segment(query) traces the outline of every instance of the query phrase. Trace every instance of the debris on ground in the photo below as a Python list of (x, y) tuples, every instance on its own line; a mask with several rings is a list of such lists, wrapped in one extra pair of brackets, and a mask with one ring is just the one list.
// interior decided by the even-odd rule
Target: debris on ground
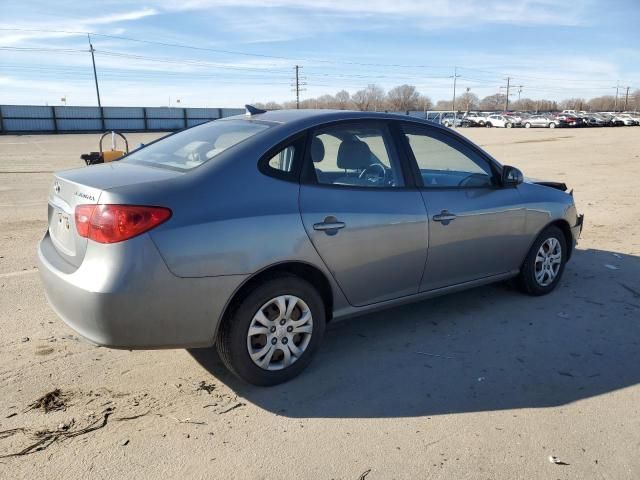
[(211, 394), (216, 388), (215, 384), (211, 383), (207, 383), (206, 381), (200, 381), (195, 389), (196, 392), (200, 391), (204, 391), (208, 393), (209, 394)]
[(614, 265), (608, 264), (604, 264), (605, 267), (611, 270), (617, 270), (620, 268)]
[(558, 457), (550, 455), (548, 458), (550, 462), (557, 465), (561, 465), (566, 466), (571, 464), (564, 462), (560, 460), (559, 459)]
[(418, 351), (414, 352), (417, 354), (428, 356), (444, 358), (449, 359), (454, 359), (454, 357), (450, 356), (443, 355), (430, 353)]
[(21, 342), (24, 343), (31, 341), (29, 340), (31, 339), (27, 336), (25, 336), (21, 338)]
[[(106, 426), (108, 421), (109, 416), (113, 413), (113, 408), (109, 407), (103, 413), (101, 418), (96, 420), (85, 427), (74, 430), (70, 430), (74, 422), (67, 423), (60, 425), (63, 427), (56, 430), (50, 430), (46, 429), (33, 432), (32, 437), (37, 441), (17, 452), (0, 456), (0, 458), (6, 458), (27, 455), (36, 452), (44, 450), (54, 443), (95, 431)], [(0, 438), (6, 438), (1, 435), (9, 436), (19, 432), (27, 433), (29, 431), (24, 428), (20, 428), (2, 432), (0, 432)]]
[(621, 286), (626, 290), (631, 293), (634, 298), (640, 298), (640, 292), (634, 289), (623, 283), (619, 282), (620, 287)]
[(358, 480), (365, 480), (368, 475), (371, 471), (371, 469), (368, 469), (362, 473), (358, 478)]
[(197, 421), (193, 421), (189, 418), (182, 419), (182, 420), (172, 416), (168, 417), (179, 423), (184, 424), (204, 425), (207, 425), (206, 422)]
[(66, 396), (59, 388), (57, 388), (39, 398), (28, 406), (24, 411), (25, 412), (31, 410), (42, 410), (46, 413), (54, 411), (66, 410), (65, 398)]
[(561, 318), (566, 319), (570, 318), (569, 314), (568, 314), (564, 312), (561, 312), (556, 315)]
[(220, 414), (224, 414), (229, 412), (237, 408), (239, 408), (245, 405), (245, 403), (239, 402), (235, 404), (234, 405), (219, 412), (217, 413)]

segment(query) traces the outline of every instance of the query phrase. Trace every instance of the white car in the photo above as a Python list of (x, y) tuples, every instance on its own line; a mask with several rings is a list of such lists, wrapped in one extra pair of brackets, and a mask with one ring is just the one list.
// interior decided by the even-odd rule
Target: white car
[(468, 112), (464, 117), (464, 119), (469, 121), (472, 126), (474, 125), (483, 126), (484, 126), (488, 115), (476, 112)]
[(507, 116), (494, 114), (488, 116), (485, 122), (485, 127), (489, 128), (493, 127), (510, 128), (514, 127), (515, 125), (514, 119)]
[(625, 126), (634, 126), (639, 124), (639, 120), (631, 115), (629, 114), (617, 114), (615, 118), (619, 119), (624, 122)]

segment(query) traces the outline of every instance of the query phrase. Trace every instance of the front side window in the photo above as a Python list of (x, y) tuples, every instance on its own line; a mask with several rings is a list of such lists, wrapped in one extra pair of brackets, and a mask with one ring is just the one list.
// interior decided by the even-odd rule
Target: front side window
[(381, 125), (351, 124), (342, 124), (314, 131), (311, 143), (311, 155), (316, 179), (319, 184), (347, 186), (370, 187), (397, 187), (403, 185), (401, 171), (397, 160), (393, 154), (390, 136), (385, 126)]
[(120, 162), (131, 163), (136, 163), (182, 171), (188, 171), (213, 159), (224, 151), (257, 134), (271, 127), (274, 124), (245, 120), (218, 120), (191, 128), (167, 137), (128, 155)]
[(424, 186), (433, 188), (452, 187), (489, 187), (493, 185), (493, 175), (488, 162), (478, 156), (464, 152), (450, 141), (431, 132), (423, 127), (412, 125), (403, 125), (402, 128), (415, 158)]

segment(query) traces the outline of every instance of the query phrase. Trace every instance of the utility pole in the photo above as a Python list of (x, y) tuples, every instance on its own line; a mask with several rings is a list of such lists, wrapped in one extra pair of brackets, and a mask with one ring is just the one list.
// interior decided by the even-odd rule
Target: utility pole
[(459, 76), (457, 73), (457, 67), (454, 67), (453, 84), (453, 92), (452, 109), (454, 114), (453, 123), (453, 127), (456, 128), (456, 116), (457, 118), (455, 105), (456, 95), (456, 89), (457, 79)]
[(625, 102), (624, 111), (628, 110), (627, 109), (628, 103), (628, 99), (630, 87), (628, 85), (626, 88)]
[(303, 81), (304, 79), (300, 77), (299, 71), (302, 67), (298, 65), (294, 65), (295, 73), (295, 84), (291, 85), (295, 88), (291, 91), (294, 91), (296, 95), (296, 109), (300, 109), (300, 92), (306, 89), (300, 87), (307, 84)]
[(523, 85), (518, 85), (518, 103), (520, 102), (521, 94), (523, 87)]
[(98, 105), (99, 108), (101, 108), (101, 104), (99, 88), (95, 62), (94, 53), (94, 49), (91, 43), (90, 34), (87, 34), (89, 43), (92, 61), (94, 78), (96, 90)]
[(614, 104), (614, 112), (617, 112), (618, 100), (619, 87), (619, 83), (614, 87), (616, 90), (616, 92)]
[(91, 56), (92, 60), (93, 70), (95, 84), (97, 97), (99, 112), (100, 112), (101, 128), (103, 131), (105, 128), (104, 112), (101, 104), (100, 95), (97, 75), (95, 63), (94, 53), (94, 49), (91, 42), (90, 34), (87, 34), (88, 39), (89, 43)]
[(505, 79), (507, 80), (506, 91), (505, 110), (506, 113), (508, 111), (509, 101), (510, 79), (510, 76)]

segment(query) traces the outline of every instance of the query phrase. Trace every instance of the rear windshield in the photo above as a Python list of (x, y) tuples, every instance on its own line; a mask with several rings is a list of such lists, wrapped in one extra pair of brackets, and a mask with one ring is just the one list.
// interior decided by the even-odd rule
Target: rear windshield
[(272, 124), (262, 122), (243, 120), (220, 120), (197, 126), (164, 138), (125, 157), (122, 162), (137, 163), (183, 171), (187, 171), (199, 166), (217, 156), (227, 149), (272, 126)]

